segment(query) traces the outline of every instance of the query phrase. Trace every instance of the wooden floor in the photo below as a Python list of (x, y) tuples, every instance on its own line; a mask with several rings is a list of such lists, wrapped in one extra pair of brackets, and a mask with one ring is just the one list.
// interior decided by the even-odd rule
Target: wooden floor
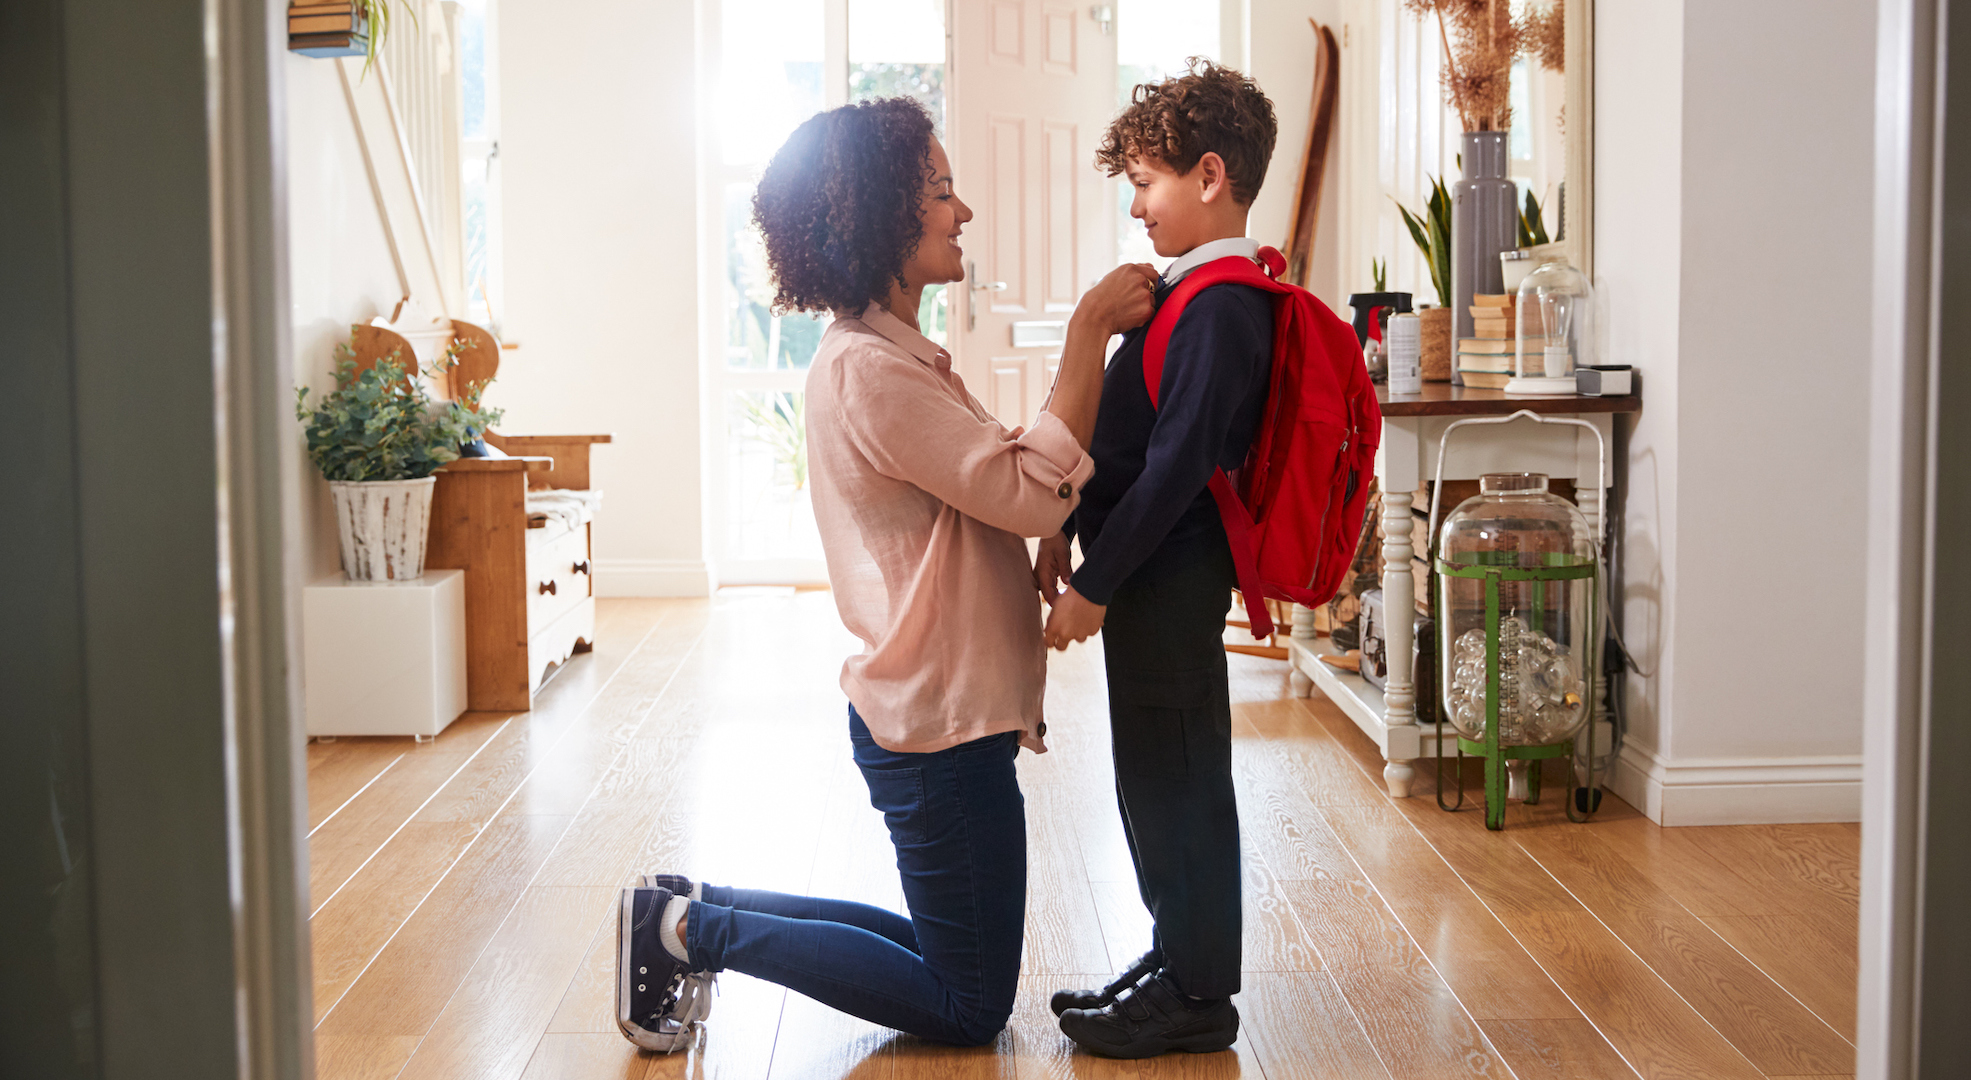
[(615, 891), (639, 870), (675, 870), (714, 882), (901, 904), (888, 838), (849, 757), (837, 668), (854, 644), (837, 623), (828, 593), (599, 603), (599, 647), (558, 674), (530, 714), (467, 714), (433, 743), (367, 738), (312, 744), (308, 753), (317, 1064), (322, 1080), (609, 1080), (613, 1078), (1223, 1077), (1310, 1078), (1736, 1078), (1849, 1076), (1854, 1068), (1858, 828), (1844, 825), (1660, 829), (1616, 801), (1590, 826), (1567, 825), (1553, 795), (1541, 807), (1512, 806), (1504, 833), (1487, 833), (1478, 811), (1439, 812), (1427, 781), (1409, 801), (1384, 797), (1375, 749), (1326, 700), (1289, 697), (1284, 663), (1232, 655), (1236, 761), (1245, 837), (1246, 929), (1242, 1036), (1232, 1053), (1116, 1063), (1073, 1052), (1045, 1009), (1053, 988), (1097, 984), (1146, 947), (1148, 931), (1112, 803), (1099, 643), (1054, 658), (1048, 695), (1051, 754), (1020, 756), (1031, 843), (1030, 903), (1022, 991), (1012, 1024), (993, 1047), (959, 1051), (896, 1035), (740, 974), (726, 974), (701, 1050), (662, 1057), (637, 1054), (613, 1029), (610, 986)]

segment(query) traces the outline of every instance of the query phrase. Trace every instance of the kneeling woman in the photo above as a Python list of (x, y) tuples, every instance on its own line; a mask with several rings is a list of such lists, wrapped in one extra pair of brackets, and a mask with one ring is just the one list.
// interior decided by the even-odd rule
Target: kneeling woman
[(777, 289), (776, 310), (833, 312), (806, 381), (806, 413), (813, 502), (840, 617), (866, 647), (843, 666), (850, 748), (892, 836), (910, 918), (864, 904), (702, 884), (678, 875), (654, 875), (624, 893), (619, 920), (618, 1020), (639, 1046), (674, 1050), (703, 1011), (705, 974), (730, 969), (772, 981), (858, 1017), (929, 1039), (963, 1045), (988, 1042), (1004, 1027), (1013, 1006), (1022, 949), (1026, 874), (1024, 806), (1013, 761), (1021, 746), (1042, 752), (1045, 652), (1033, 573), (1023, 538), (1056, 534), (1093, 469), (1085, 450), (1093, 429), (1108, 337), (1148, 320), (1157, 276), (1147, 266), (1122, 266), (1087, 294), (1073, 315), (1053, 396), (1030, 431), (1007, 430), (964, 388), (947, 353), (921, 333), (916, 318), (924, 288), (964, 279), (960, 232), (973, 213), (954, 193), (950, 167), (925, 110), (907, 98), (853, 104), (817, 115), (798, 128), (764, 171), (753, 206)]

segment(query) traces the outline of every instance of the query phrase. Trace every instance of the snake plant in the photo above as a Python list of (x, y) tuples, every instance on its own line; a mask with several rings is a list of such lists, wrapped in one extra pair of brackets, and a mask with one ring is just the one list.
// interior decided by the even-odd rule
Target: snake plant
[(1414, 241), (1425, 258), (1440, 306), (1449, 306), (1451, 302), (1450, 272), (1451, 252), (1451, 200), (1442, 178), (1431, 178), (1432, 190), (1423, 213), (1414, 213), (1398, 202), (1397, 206)]

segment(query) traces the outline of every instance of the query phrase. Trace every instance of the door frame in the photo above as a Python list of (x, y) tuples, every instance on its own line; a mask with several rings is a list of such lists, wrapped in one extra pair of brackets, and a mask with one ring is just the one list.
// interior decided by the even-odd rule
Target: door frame
[[(4, 822), (6, 866), (36, 844), (61, 854), (54, 866), (72, 918), (59, 942), (48, 925), (0, 919), (0, 956), (52, 953), (66, 988), (85, 985), (60, 1026), (32, 1045), (0, 1046), (0, 1071), (110, 1078), (227, 1076), (303, 1080), (313, 1074), (305, 857), (305, 791), (292, 602), (300, 586), (285, 544), (299, 515), (286, 273), (282, 68), (286, 42), (283, 10), (260, 0), (162, 0), (134, 7), (101, 0), (25, 0), (9, 7), (0, 49), (23, 138), (0, 169), (0, 204), (19, 214), (8, 230), (33, 242), (0, 244), (1, 310), (14, 345), (0, 371), (17, 412), (34, 417), (0, 436), (28, 513), (0, 541), (25, 619), (0, 619), (9, 662), (33, 665), (0, 678), (0, 713), (62, 743), (1, 764), (0, 778), (45, 765), (39, 807), (8, 803), (29, 816)], [(15, 910), (31, 875), (0, 873), (0, 910)], [(36, 991), (33, 974), (0, 972), (0, 998)]]
[(1951, 112), (1971, 114), (1971, 18), (1950, 26), (1948, 0), (1881, 0), (1878, 6), (1873, 348), (1870, 362), (1869, 519), (1857, 1076), (1878, 1080), (1926, 1080), (1964, 1075), (1971, 1066), (1971, 1030), (1959, 1021), (1971, 982), (1971, 927), (1959, 914), (1971, 877), (1971, 796), (1960, 774), (1971, 746), (1960, 703), (1971, 690), (1971, 675), (1956, 658), (1971, 623), (1971, 570), (1963, 554), (1968, 512), (1962, 500), (1937, 497), (1971, 488), (1971, 441), (1940, 419), (1970, 409), (1971, 249), (1962, 222), (1971, 215), (1971, 129), (1947, 121)]

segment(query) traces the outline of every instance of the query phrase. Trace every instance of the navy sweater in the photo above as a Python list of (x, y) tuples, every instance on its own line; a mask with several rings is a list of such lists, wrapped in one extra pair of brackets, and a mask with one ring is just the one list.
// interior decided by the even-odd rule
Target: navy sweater
[[(1241, 466), (1260, 422), (1269, 385), (1274, 315), (1271, 294), (1244, 285), (1220, 284), (1205, 288), (1190, 300), (1169, 338), (1159, 392), (1160, 409), (1152, 406), (1143, 376), (1144, 326), (1129, 332), (1108, 365), (1090, 449), (1096, 468), (1066, 529), (1080, 538), (1084, 561), (1072, 574), (1072, 588), (1093, 603), (1107, 605), (1122, 583), (1151, 581), (1226, 544), (1218, 511), (1207, 485), (1215, 469), (1235, 470)], [(1170, 290), (1158, 292), (1159, 305)]]

